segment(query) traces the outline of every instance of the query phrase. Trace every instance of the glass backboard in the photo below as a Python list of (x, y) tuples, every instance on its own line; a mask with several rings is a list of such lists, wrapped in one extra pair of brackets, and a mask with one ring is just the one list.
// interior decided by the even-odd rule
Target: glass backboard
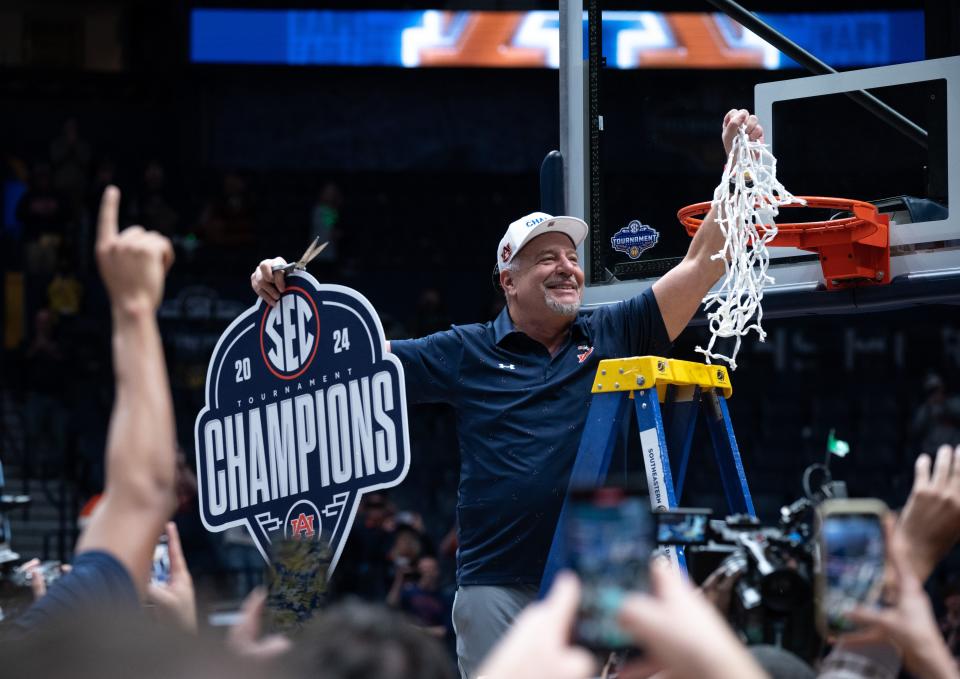
[[(674, 215), (682, 206), (709, 199), (719, 181), (724, 160), (719, 138), (720, 120), (728, 108), (752, 108), (760, 117), (778, 164), (778, 177), (794, 195), (823, 195), (872, 201), (891, 217), (891, 279), (889, 285), (826, 291), (816, 254), (790, 248), (774, 248), (771, 272), (777, 282), (766, 290), (764, 316), (868, 310), (960, 299), (960, 210), (949, 208), (960, 201), (960, 57), (853, 70), (824, 76), (794, 77), (797, 71), (774, 73), (748, 69), (739, 73), (655, 70), (625, 72), (592, 68), (576, 47), (589, 37), (576, 17), (583, 5), (561, 10), (561, 147), (564, 154), (566, 212), (586, 218), (592, 231), (583, 253), (587, 275), (586, 305), (605, 304), (639, 293), (680, 261), (690, 241)], [(855, 102), (846, 93), (866, 90), (927, 131), (926, 147), (909, 138)], [(834, 217), (819, 210), (783, 209), (780, 222), (810, 221)], [(590, 89), (597, 83), (600, 91), (591, 108)], [(600, 144), (591, 147), (591, 131)]]

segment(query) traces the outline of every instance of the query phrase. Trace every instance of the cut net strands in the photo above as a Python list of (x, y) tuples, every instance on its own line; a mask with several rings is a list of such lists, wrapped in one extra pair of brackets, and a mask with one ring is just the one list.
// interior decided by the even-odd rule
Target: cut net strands
[[(735, 360), (744, 335), (755, 329), (760, 341), (764, 341), (766, 334), (761, 327), (763, 290), (766, 284), (774, 282), (774, 278), (768, 274), (769, 256), (767, 245), (778, 233), (774, 220), (781, 206), (804, 203), (786, 190), (776, 178), (776, 160), (765, 144), (750, 140), (742, 126), (733, 142), (721, 182), (714, 192), (712, 206), (716, 208), (716, 220), (725, 238), (724, 247), (710, 259), (723, 259), (725, 266), (725, 275), (719, 288), (705, 296), (703, 302), (712, 336), (706, 348), (697, 346), (695, 350), (705, 355), (707, 364), (713, 359), (726, 361), (734, 371), (737, 366)], [(736, 337), (731, 356), (714, 349), (717, 338)]]

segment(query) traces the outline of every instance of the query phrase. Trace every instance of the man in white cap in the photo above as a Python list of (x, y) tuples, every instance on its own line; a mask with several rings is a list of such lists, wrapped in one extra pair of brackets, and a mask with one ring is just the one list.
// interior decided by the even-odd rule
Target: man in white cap
[[(639, 355), (664, 355), (693, 316), (706, 293), (725, 271), (722, 262), (711, 259), (725, 241), (710, 211), (683, 261), (641, 295), (588, 312), (580, 311), (584, 279), (576, 248), (587, 237), (588, 225), (574, 217), (532, 213), (510, 224), (497, 249), (499, 280), (506, 298), (506, 307), (492, 323), (459, 326), (415, 340), (392, 341), (388, 347), (403, 363), (409, 403), (449, 403), (456, 411), (461, 453), (461, 470), (457, 509), (459, 546), (457, 569), (458, 586), (453, 614), (461, 674), (469, 679), (521, 609), (536, 597), (590, 402), (592, 378), (601, 359)], [(253, 290), (270, 305), (276, 304), (285, 288), (283, 277), (272, 273), (272, 267), (283, 259), (263, 260), (251, 277)], [(744, 110), (730, 110), (724, 120), (722, 136), (727, 153), (741, 124), (752, 140), (763, 137), (757, 118)]]

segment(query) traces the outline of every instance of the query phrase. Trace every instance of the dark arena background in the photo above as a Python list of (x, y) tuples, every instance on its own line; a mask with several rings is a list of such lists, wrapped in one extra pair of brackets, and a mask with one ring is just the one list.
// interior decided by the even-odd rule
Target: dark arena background
[[(210, 534), (199, 519), (193, 433), (211, 354), (226, 326), (256, 300), (249, 277), (259, 260), (280, 255), (293, 262), (315, 236), (331, 245), (308, 269), (318, 280), (353, 287), (371, 300), (389, 339), (417, 338), (459, 324), (490, 321), (503, 309), (503, 296), (490, 282), (498, 243), (510, 221), (541, 208), (540, 162), (561, 143), (560, 80), (556, 59), (537, 33), (521, 45), (512, 37), (528, 14), (558, 12), (555, 4), (531, 1), (190, 2), (25, 0), (0, 2), (0, 230), (2, 345), (0, 384), (0, 562), (4, 618), (12, 619), (29, 604), (29, 590), (16, 568), (28, 560), (70, 562), (77, 537), (104, 485), (104, 448), (113, 399), (109, 303), (94, 260), (97, 206), (108, 183), (121, 187), (121, 225), (140, 224), (170, 237), (177, 254), (159, 313), (179, 437), (176, 522), (195, 587), (200, 626), (222, 632), (251, 588), (264, 582), (264, 562), (243, 529)], [(764, 320), (766, 342), (747, 337), (731, 378), (730, 413), (758, 516), (764, 525), (778, 522), (781, 508), (804, 496), (804, 471), (825, 459), (829, 435), (849, 443), (849, 454), (829, 461), (832, 479), (845, 481), (850, 497), (873, 497), (900, 508), (912, 488), (915, 458), (942, 443), (960, 444), (960, 315), (955, 304), (937, 302), (855, 314), (780, 314)], [(652, 2), (601, 2), (604, 12), (654, 13), (674, 29), (673, 38), (624, 57), (606, 51), (617, 28), (604, 29), (606, 61), (600, 103), (611, 131), (603, 152), (605, 237), (636, 215), (682, 255), (688, 240), (675, 216), (679, 207), (710, 198), (724, 164), (719, 124), (729, 108), (753, 108), (754, 85), (809, 75), (793, 61), (757, 47), (723, 42), (723, 32), (695, 32), (690, 23), (719, 11), (705, 1)], [(401, 486), (365, 496), (326, 597), (330, 602), (352, 596), (398, 608), (445, 643), (452, 667), (456, 656), (448, 611), (455, 589), (456, 513), (460, 459), (455, 416), (444, 406), (409, 406), (411, 467)], [(840, 71), (960, 55), (960, 13), (954, 3), (931, 0), (754, 1), (745, 5)], [(695, 433), (682, 504), (726, 514), (726, 506), (706, 432)], [(937, 614), (958, 590), (954, 558), (928, 584)], [(710, 339), (702, 318), (677, 339), (670, 357), (698, 362), (694, 347)], [(431, 593), (430, 605), (410, 606), (399, 590), (414, 581)], [(858, 150), (863, 167), (882, 165), (887, 146), (882, 142)], [(635, 427), (624, 428), (621, 459), (627, 468), (638, 452)], [(788, 176), (794, 194), (820, 170), (813, 164)], [(557, 37), (549, 16), (539, 25), (546, 42)], [(458, 25), (481, 36), (449, 39)], [(434, 604), (445, 612), (439, 625), (428, 619)], [(427, 30), (439, 16), (440, 34)]]

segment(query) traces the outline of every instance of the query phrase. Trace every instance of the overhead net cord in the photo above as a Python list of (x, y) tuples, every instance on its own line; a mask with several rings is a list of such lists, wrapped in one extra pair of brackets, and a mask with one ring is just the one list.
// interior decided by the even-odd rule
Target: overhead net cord
[[(783, 205), (805, 203), (786, 190), (776, 177), (776, 159), (764, 143), (749, 140), (742, 125), (733, 142), (721, 182), (715, 190), (712, 205), (716, 210), (716, 221), (725, 238), (724, 247), (710, 259), (723, 259), (725, 267), (725, 275), (719, 288), (705, 296), (703, 301), (708, 320), (711, 337), (706, 349), (698, 346), (694, 350), (705, 355), (707, 364), (714, 360), (724, 360), (734, 371), (742, 337), (754, 329), (760, 341), (765, 341), (766, 334), (761, 326), (763, 289), (775, 279), (768, 274), (769, 256), (767, 245), (778, 233), (774, 219)], [(735, 337), (735, 344), (729, 356), (714, 348), (717, 339)]]

